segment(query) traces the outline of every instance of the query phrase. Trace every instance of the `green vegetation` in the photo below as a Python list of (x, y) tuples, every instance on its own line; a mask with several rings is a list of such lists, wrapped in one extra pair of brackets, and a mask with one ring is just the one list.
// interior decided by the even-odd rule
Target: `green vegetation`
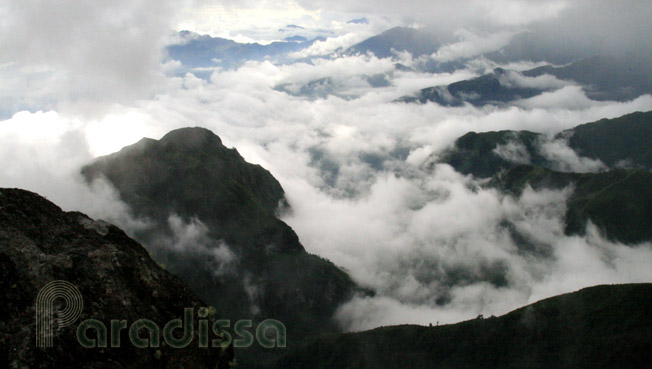
[(503, 158), (494, 151), (501, 145), (515, 144), (521, 146), (526, 157), (522, 159), (543, 165), (548, 162), (537, 151), (537, 140), (543, 136), (537, 133), (526, 131), (499, 131), (482, 133), (470, 132), (456, 140), (454, 147), (443, 154), (439, 161), (450, 165), (460, 173), (473, 175), (480, 178), (491, 177), (503, 170), (509, 169), (517, 166), (518, 162)]
[(559, 134), (563, 136), (569, 135), (569, 146), (575, 150), (579, 155), (600, 160), (611, 167), (624, 166), (652, 169), (652, 112), (637, 112), (613, 119), (604, 119), (594, 122), (581, 125)]
[[(553, 164), (539, 153), (539, 142), (545, 138), (542, 134), (525, 131), (471, 132), (459, 138), (453, 147), (442, 154), (438, 162), (449, 164), (460, 173), (473, 175), (478, 178), (491, 178), (489, 185), (496, 187), (507, 193), (519, 195), (525, 186), (529, 185), (536, 189), (549, 188), (559, 189), (573, 185), (573, 192), (568, 201), (565, 219), (565, 233), (570, 234), (583, 234), (589, 219), (611, 240), (632, 244), (652, 240), (652, 174), (649, 170), (652, 166), (652, 112), (643, 113), (637, 112), (614, 119), (606, 119), (581, 125), (558, 134), (556, 138), (567, 138), (569, 146), (579, 155), (602, 161), (610, 167), (611, 171), (600, 173), (564, 173), (551, 170)], [(498, 149), (512, 145), (511, 158), (500, 154)], [(627, 166), (631, 169), (617, 169)], [(518, 244), (526, 244), (524, 239)]]
[(616, 170), (600, 173), (565, 173), (555, 172), (541, 167), (522, 165), (500, 174), (493, 178), (490, 184), (499, 188), (505, 192), (518, 195), (527, 184), (536, 189), (547, 188), (559, 189), (571, 185), (574, 189), (568, 201), (565, 219), (565, 233), (570, 234), (583, 234), (588, 220), (592, 221), (609, 239), (630, 244), (652, 240), (652, 173), (642, 169)]

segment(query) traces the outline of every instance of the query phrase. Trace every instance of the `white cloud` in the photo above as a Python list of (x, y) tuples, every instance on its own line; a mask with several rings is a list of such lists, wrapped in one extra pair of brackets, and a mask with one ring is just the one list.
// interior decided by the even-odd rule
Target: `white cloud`
[(309, 47), (300, 51), (289, 54), (290, 57), (295, 58), (304, 58), (312, 56), (328, 55), (333, 53), (339, 49), (345, 49), (358, 43), (374, 35), (368, 31), (364, 33), (347, 33), (343, 35), (335, 37), (330, 37), (323, 41), (318, 41)]
[(479, 35), (465, 29), (459, 29), (455, 34), (461, 41), (443, 46), (432, 56), (435, 60), (445, 62), (465, 58), (469, 58), (497, 50), (507, 45), (513, 35), (513, 32), (503, 31), (486, 35)]
[[(176, 214), (171, 214), (168, 218), (168, 223), (172, 232), (171, 237), (165, 237), (156, 242), (147, 246), (157, 248), (162, 247), (173, 251), (177, 253), (199, 255), (207, 258), (205, 262), (210, 263), (214, 276), (219, 276), (235, 272), (237, 260), (236, 254), (231, 250), (227, 244), (222, 241), (218, 241), (211, 239), (208, 235), (209, 229), (198, 218), (192, 218), (187, 222)], [(159, 249), (156, 252), (164, 251)]]
[(542, 155), (552, 162), (554, 170), (565, 172), (575, 172), (582, 173), (603, 171), (609, 168), (602, 162), (600, 160), (581, 157), (573, 150), (568, 145), (567, 141), (561, 138), (560, 139), (546, 140), (541, 143), (539, 148)]
[(531, 158), (525, 146), (521, 143), (516, 142), (512, 141), (504, 145), (498, 145), (492, 152), (505, 160), (521, 164), (530, 164)]

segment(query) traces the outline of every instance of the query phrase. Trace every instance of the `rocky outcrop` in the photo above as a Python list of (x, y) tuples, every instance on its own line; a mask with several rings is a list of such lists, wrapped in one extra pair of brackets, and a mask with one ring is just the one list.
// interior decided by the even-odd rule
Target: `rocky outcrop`
[[(56, 205), (34, 193), (16, 189), (0, 189), (0, 295), (3, 299), (0, 310), (0, 367), (20, 368), (228, 368), (233, 358), (233, 347), (218, 347), (200, 348), (198, 341), (198, 311), (206, 305), (176, 277), (164, 270), (152, 260), (143, 247), (115, 226), (101, 221), (96, 221), (79, 212), (64, 212)], [(36, 337), (45, 334), (42, 327), (37, 327), (37, 315), (44, 312), (41, 304), (37, 310), (35, 302), (40, 291), (49, 283), (57, 280), (66, 281), (76, 288), (82, 297), (83, 307), (78, 318), (70, 326), (58, 327), (56, 318), (62, 316), (69, 305), (55, 295), (50, 296), (54, 316), (51, 347), (37, 347)], [(139, 319), (150, 319), (163, 331), (164, 325), (175, 319), (185, 319), (184, 311), (187, 307), (192, 309), (195, 326), (193, 340), (184, 348), (173, 348), (161, 337), (159, 347), (137, 348), (127, 334), (130, 326)], [(106, 347), (84, 348), (77, 338), (77, 329), (81, 322), (94, 319), (111, 329), (111, 320), (125, 320), (128, 326), (120, 332), (120, 347), (109, 341)], [(91, 329), (86, 336), (92, 339), (97, 338)], [(148, 337), (146, 331), (141, 331), (140, 336)], [(101, 345), (101, 340), (95, 340), (96, 344)]]

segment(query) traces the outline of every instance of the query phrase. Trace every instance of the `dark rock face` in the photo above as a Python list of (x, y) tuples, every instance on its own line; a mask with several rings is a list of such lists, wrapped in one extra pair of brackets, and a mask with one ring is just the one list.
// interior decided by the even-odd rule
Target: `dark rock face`
[(261, 250), (272, 244), (284, 251), (304, 251), (296, 235), (289, 226), (276, 218), (275, 212), (285, 204), (284, 191), (276, 179), (262, 167), (245, 162), (236, 150), (224, 147), (220, 139), (209, 130), (201, 128), (190, 128), (171, 131), (159, 141), (146, 138), (116, 153), (99, 159), (81, 171), (89, 180), (103, 175), (118, 189), (123, 200), (131, 206), (136, 214), (153, 219), (158, 224), (166, 225), (170, 214), (174, 213), (184, 218), (197, 217), (209, 226), (213, 237), (221, 239), (230, 244), (237, 244), (249, 249)]
[[(276, 216), (277, 211), (287, 211), (283, 188), (275, 178), (260, 166), (247, 163), (236, 150), (224, 147), (218, 136), (203, 128), (183, 128), (169, 133), (159, 140), (145, 139), (114, 154), (100, 158), (81, 170), (88, 181), (101, 177), (108, 179), (137, 216), (145, 217), (153, 221), (150, 229), (136, 233), (134, 237), (146, 246), (156, 261), (163, 263), (206, 301), (232, 319), (276, 319), (287, 325), (288, 346), (308, 335), (326, 331), (336, 331), (337, 327), (332, 318), (335, 308), (351, 296), (354, 285), (349, 276), (330, 262), (305, 252), (293, 230)], [(170, 247), (170, 240), (179, 240), (177, 222), (204, 230), (202, 235), (181, 247)], [(226, 249), (232, 254), (226, 266), (220, 256)], [(246, 356), (254, 355), (248, 350)]]
[[(174, 319), (184, 319), (184, 308), (192, 308), (196, 326), (198, 309), (206, 305), (176, 277), (159, 267), (139, 244), (113, 225), (100, 221), (94, 221), (82, 213), (66, 212), (47, 200), (33, 193), (16, 189), (0, 189), (0, 295), (4, 298), (0, 308), (0, 367), (21, 368), (228, 368), (233, 356), (233, 348), (199, 348), (197, 336), (186, 348), (176, 349), (166, 345), (161, 337), (161, 347), (137, 348), (130, 343), (127, 329), (121, 331), (121, 347), (83, 348), (77, 340), (76, 330), (79, 323), (88, 319), (100, 320), (109, 329), (111, 319), (126, 320), (129, 325), (139, 319), (151, 319), (162, 329), (166, 323)], [(36, 348), (36, 315), (35, 300), (40, 290), (48, 283), (55, 280), (64, 280), (76, 286), (83, 298), (84, 307), (78, 320), (70, 326), (54, 330), (53, 347)], [(64, 309), (62, 300), (55, 300), (55, 308)]]

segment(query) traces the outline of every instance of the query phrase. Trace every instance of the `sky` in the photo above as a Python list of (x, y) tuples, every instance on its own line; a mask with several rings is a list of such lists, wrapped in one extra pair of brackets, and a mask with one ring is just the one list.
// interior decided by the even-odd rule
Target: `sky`
[[(644, 1), (457, 1), (283, 1), (116, 1), (91, 4), (72, 0), (49, 2), (9, 0), (0, 3), (0, 186), (25, 188), (40, 193), (67, 210), (77, 210), (114, 222), (129, 232), (147, 226), (147, 220), (133, 218), (113, 188), (101, 180), (88, 187), (79, 177), (79, 168), (97, 156), (111, 153), (144, 137), (159, 138), (172, 129), (188, 126), (208, 127), (249, 161), (266, 167), (282, 183), (294, 212), (284, 216), (309, 252), (325, 257), (349, 272), (358, 284), (378, 291), (375, 297), (356, 297), (340, 308), (337, 317), (345, 329), (358, 330), (386, 324), (452, 322), (481, 315), (501, 314), (538, 299), (600, 283), (651, 281), (652, 244), (631, 247), (609, 242), (590, 226), (585, 237), (563, 235), (563, 216), (569, 191), (528, 191), (520, 198), (506, 197), (492, 190), (479, 189), (477, 181), (440, 164), (430, 173), (422, 165), (436, 157), (467, 131), (526, 129), (551, 135), (575, 125), (634, 112), (652, 110), (652, 95), (621, 102), (590, 100), (578, 85), (550, 77), (523, 79), (517, 83), (550, 86), (551, 91), (506, 107), (444, 107), (433, 104), (397, 104), (392, 101), (423, 88), (471, 78), (499, 66), (522, 71), (541, 64), (526, 60), (503, 66), (481, 58), (454, 72), (395, 71), (395, 62), (414, 67), (420, 60), (408, 54), (398, 54), (394, 60), (365, 55), (332, 57), (279, 65), (269, 61), (249, 62), (236, 69), (214, 69), (207, 79), (181, 73), (180, 63), (166, 59), (164, 46), (179, 41), (176, 31), (185, 30), (248, 42), (269, 43), (297, 33), (328, 38), (309, 51), (310, 55), (329, 55), (339, 47), (347, 47), (394, 26), (428, 29), (448, 41), (433, 57), (442, 60), (476, 56), (505, 46), (518, 32), (531, 32), (552, 47), (582, 46), (596, 52), (650, 50), (652, 5)], [(553, 258), (533, 261), (520, 256), (500, 225), (505, 218), (552, 251)], [(540, 148), (564, 170), (589, 172), (601, 169), (601, 164), (578, 157), (562, 142), (549, 139)], [(460, 269), (477, 279), (488, 270), (506, 275), (510, 288), (498, 288), (481, 281), (448, 287), (442, 281), (449, 271)], [(320, 78), (330, 78), (339, 94), (313, 99), (284, 93), (277, 86), (297, 88)], [(374, 89), (364, 77), (379, 74), (388, 76), (390, 85)], [(346, 23), (362, 17), (369, 19), (365, 24)], [(442, 307), (435, 301), (441, 297), (451, 301)], [(504, 148), (506, 156), (516, 148)]]

